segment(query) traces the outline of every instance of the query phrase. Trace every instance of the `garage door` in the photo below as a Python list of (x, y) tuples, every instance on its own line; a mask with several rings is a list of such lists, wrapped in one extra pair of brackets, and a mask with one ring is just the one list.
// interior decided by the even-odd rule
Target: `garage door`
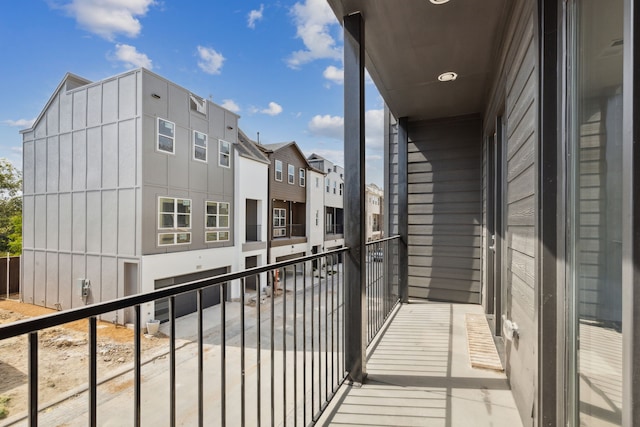
[[(161, 289), (166, 287), (217, 276), (227, 273), (228, 267), (221, 268), (162, 279), (155, 280), (155, 289)], [(183, 316), (197, 311), (197, 294), (195, 291), (176, 296), (175, 301), (176, 317)], [(220, 285), (207, 288), (203, 292), (203, 306), (206, 308), (220, 303)], [(169, 315), (168, 298), (156, 300), (155, 307), (155, 318), (163, 322), (169, 321)]]

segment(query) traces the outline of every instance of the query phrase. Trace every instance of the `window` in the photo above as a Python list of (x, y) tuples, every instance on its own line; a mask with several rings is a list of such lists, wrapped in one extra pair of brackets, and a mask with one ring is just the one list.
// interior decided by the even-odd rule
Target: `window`
[(289, 164), (288, 167), (288, 183), (290, 184), (294, 184), (295, 178), (295, 169), (294, 165)]
[(163, 230), (178, 230), (180, 231), (164, 232), (158, 234), (158, 245), (170, 245), (187, 244), (191, 243), (191, 233), (183, 230), (191, 228), (191, 200), (187, 199), (183, 199), (166, 197), (160, 197), (158, 209), (158, 229)]
[(283, 167), (282, 161), (278, 160), (275, 160), (275, 180), (278, 181), (282, 181)]
[(306, 173), (305, 169), (301, 168), (299, 170), (299, 185), (303, 187), (305, 186), (306, 177)]
[(174, 145), (175, 139), (175, 123), (163, 119), (158, 117), (157, 126), (157, 150), (168, 153), (175, 154), (175, 149)]
[(318, 226), (319, 224), (319, 212), (320, 211), (316, 210), (315, 219), (315, 225)]
[(328, 193), (330, 193), (330, 182), (329, 178), (327, 178), (325, 179), (326, 191)]
[(214, 229), (220, 229), (218, 230), (205, 232), (205, 242), (228, 241), (229, 239), (229, 217), (230, 219), (229, 210), (230, 204), (225, 202), (206, 201), (205, 206), (205, 227), (207, 230)]
[(207, 135), (197, 131), (193, 131), (193, 159), (205, 162), (207, 161)]
[(339, 187), (339, 195), (342, 196), (343, 194), (343, 189), (344, 185), (342, 182)]
[(337, 190), (337, 183), (335, 180), (333, 183), (333, 194), (336, 194)]
[(219, 164), (220, 166), (229, 168), (230, 166), (230, 143), (228, 142), (223, 140), (219, 140)]
[(273, 225), (275, 227), (285, 227), (286, 225), (286, 209), (280, 208), (274, 208)]
[(315, 179), (315, 187), (318, 188), (319, 188), (320, 180), (317, 176)]

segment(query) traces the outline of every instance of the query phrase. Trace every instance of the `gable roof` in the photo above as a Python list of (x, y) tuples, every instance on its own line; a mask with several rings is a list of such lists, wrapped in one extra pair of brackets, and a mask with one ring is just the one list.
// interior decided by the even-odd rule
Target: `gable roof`
[(317, 171), (317, 169), (310, 165), (306, 157), (299, 147), (295, 141), (286, 142), (269, 144), (261, 144), (256, 146), (261, 150), (267, 155), (272, 154), (288, 147), (293, 146), (294, 152), (295, 150), (302, 160), (306, 165), (308, 169), (312, 169)]
[(36, 128), (37, 125), (45, 115), (53, 101), (60, 92), (65, 91), (69, 91), (92, 83), (91, 81), (71, 73), (67, 72), (56, 88), (40, 113), (29, 128), (20, 130), (21, 134), (29, 132)]
[(236, 148), (240, 156), (263, 163), (268, 164), (270, 163), (269, 160), (258, 147), (255, 142), (250, 139), (242, 130), (238, 128), (238, 142)]

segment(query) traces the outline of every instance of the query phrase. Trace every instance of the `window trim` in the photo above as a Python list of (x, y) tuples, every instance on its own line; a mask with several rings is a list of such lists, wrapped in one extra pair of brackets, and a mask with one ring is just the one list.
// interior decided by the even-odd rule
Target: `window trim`
[[(205, 133), (195, 130), (194, 129), (192, 138), (193, 154), (193, 160), (205, 163), (207, 163), (208, 159), (208, 135)], [(204, 152), (205, 158), (203, 159), (205, 160), (196, 158), (196, 148), (197, 144), (196, 143), (197, 139), (196, 135), (198, 134), (203, 135), (204, 137)], [(198, 147), (202, 148), (202, 147), (198, 145)]]
[[(276, 159), (275, 161), (274, 174), (274, 179), (279, 182), (283, 182), (283, 162), (280, 160)], [(280, 173), (280, 177), (278, 180), (278, 171)], [(280, 168), (277, 167), (280, 166)]]
[[(169, 232), (167, 233), (158, 233), (157, 242), (157, 246), (162, 247), (169, 246), (188, 245), (192, 243), (191, 232)], [(160, 243), (160, 237), (163, 235), (172, 235), (173, 237), (173, 243)], [(189, 242), (177, 243), (177, 235), (180, 234), (185, 234), (189, 236)]]
[[(225, 140), (221, 139), (219, 139), (218, 148), (218, 165), (221, 167), (227, 168), (231, 169), (231, 143)], [(227, 154), (222, 152), (222, 148), (224, 144), (227, 144), (229, 148), (229, 153)], [(225, 155), (228, 159), (228, 165), (221, 164), (221, 160)]]
[(299, 184), (301, 187), (305, 187), (306, 185), (306, 170), (303, 168), (299, 168)]
[[(286, 228), (286, 218), (287, 210), (284, 208), (273, 208), (273, 223), (272, 225), (274, 229), (277, 228)], [(283, 221), (283, 225), (279, 225), (281, 224), (279, 222), (277, 226), (275, 223), (276, 219)], [(282, 213), (281, 217), (280, 215), (276, 216), (276, 211), (280, 212)]]
[[(158, 196), (158, 200), (157, 217), (158, 221), (157, 226), (157, 230), (190, 230), (192, 222), (192, 200), (187, 198), (181, 198), (166, 196)], [(189, 227), (177, 227), (177, 215), (187, 215), (185, 214), (179, 214), (177, 211), (177, 204), (179, 200), (184, 201), (188, 199), (190, 208), (188, 215), (189, 219)], [(174, 206), (173, 212), (172, 213), (161, 211), (161, 199), (169, 199), (173, 200)], [(161, 227), (162, 223), (159, 217), (164, 214), (169, 214), (173, 215), (173, 223), (174, 227)]]
[[(156, 122), (156, 152), (175, 155), (175, 139), (176, 127), (175, 123), (161, 117), (157, 117)], [(171, 124), (173, 128), (173, 136), (168, 136), (160, 133), (160, 123), (162, 121)], [(172, 142), (172, 151), (165, 150), (160, 148), (160, 136), (170, 139)]]
[(295, 185), (295, 166), (292, 164), (288, 164), (288, 184)]

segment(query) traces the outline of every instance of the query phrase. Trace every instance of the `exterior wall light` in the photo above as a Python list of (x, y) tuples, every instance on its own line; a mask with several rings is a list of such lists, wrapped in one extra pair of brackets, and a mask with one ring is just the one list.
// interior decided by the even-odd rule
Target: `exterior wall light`
[(161, 96), (155, 93), (152, 93), (151, 96), (156, 99), (160, 99), (161, 97)]
[(447, 72), (443, 73), (438, 76), (438, 80), (442, 82), (448, 82), (453, 81), (457, 79), (457, 73), (453, 72)]
[(432, 4), (439, 5), (444, 4), (449, 2), (451, 0), (429, 0)]

